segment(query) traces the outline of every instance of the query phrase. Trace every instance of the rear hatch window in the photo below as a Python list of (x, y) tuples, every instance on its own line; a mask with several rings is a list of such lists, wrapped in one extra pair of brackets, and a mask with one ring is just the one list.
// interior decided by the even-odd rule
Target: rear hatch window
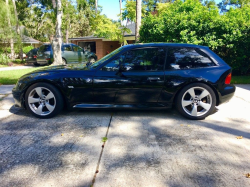
[(51, 51), (51, 45), (44, 45), (39, 48), (39, 52)]

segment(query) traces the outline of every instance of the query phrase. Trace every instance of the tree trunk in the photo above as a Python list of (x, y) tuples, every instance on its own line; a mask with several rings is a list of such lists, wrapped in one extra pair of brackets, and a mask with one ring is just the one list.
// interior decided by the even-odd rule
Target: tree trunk
[(141, 0), (136, 0), (136, 36), (135, 38), (136, 42), (139, 42), (139, 32), (141, 24)]
[(69, 28), (68, 30), (69, 25), (67, 25), (66, 32), (65, 36), (66, 35), (65, 37), (67, 38), (65, 38), (66, 42), (66, 43), (70, 43), (68, 42), (69, 32)]
[(62, 24), (62, 7), (61, 0), (57, 0), (57, 18), (56, 29), (56, 33), (52, 41), (53, 54), (53, 58), (54, 60), (53, 65), (62, 65), (63, 63), (61, 54), (62, 38), (61, 26)]
[(9, 4), (8, 0), (6, 0), (7, 12), (7, 17), (8, 25), (10, 32), (11, 36), (10, 41), (11, 55), (11, 60), (14, 60), (14, 52), (15, 54), (14, 49), (14, 43), (13, 38), (11, 32), (12, 34), (12, 29), (10, 19), (10, 15)]
[(22, 44), (22, 38), (19, 25), (18, 20), (18, 16), (16, 8), (15, 0), (12, 0), (12, 1), (14, 8), (15, 15), (16, 21), (16, 31), (20, 38), (20, 46), (19, 55), (22, 61), (23, 61), (23, 57)]
[(122, 0), (119, 0), (120, 6), (120, 22), (122, 26)]
[(97, 10), (98, 6), (98, 0), (95, 0), (95, 12), (97, 15), (98, 8)]

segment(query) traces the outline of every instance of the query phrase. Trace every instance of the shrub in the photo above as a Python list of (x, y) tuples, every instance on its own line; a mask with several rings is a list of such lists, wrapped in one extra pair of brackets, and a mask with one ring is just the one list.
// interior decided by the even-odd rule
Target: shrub
[(185, 2), (178, 0), (168, 6), (159, 8), (159, 12), (157, 16), (150, 15), (144, 19), (140, 31), (140, 38), (141, 42), (163, 42), (186, 43), (208, 46), (215, 52), (233, 68), (235, 74), (246, 74), (250, 72), (250, 6), (245, 5), (244, 7), (236, 9), (230, 9), (225, 15), (220, 15), (217, 6), (212, 6), (209, 8), (202, 5), (199, 0), (186, 0)]
[(26, 46), (24, 47), (23, 48), (23, 53), (26, 54), (32, 49), (35, 47), (31, 46)]
[(0, 53), (0, 64), (4, 65), (8, 65), (10, 62), (11, 61), (6, 54)]

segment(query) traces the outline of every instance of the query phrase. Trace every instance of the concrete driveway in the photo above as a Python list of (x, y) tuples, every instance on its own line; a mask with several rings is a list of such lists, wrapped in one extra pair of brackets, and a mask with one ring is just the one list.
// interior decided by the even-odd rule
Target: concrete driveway
[[(35, 118), (24, 110), (12, 108), (12, 96), (4, 93), (0, 102), (0, 186), (44, 186), (89, 186), (93, 185), (98, 187), (109, 186), (120, 187), (137, 186), (152, 186), (156, 187), (167, 186), (175, 187), (188, 186), (250, 186), (250, 178), (245, 177), (250, 171), (250, 85), (237, 85), (236, 93), (231, 101), (218, 107), (216, 112), (202, 121), (194, 121), (185, 119), (173, 110), (147, 111), (135, 111), (89, 110), (69, 112), (64, 112), (55, 118), (43, 120)], [(106, 143), (102, 143), (103, 137), (108, 137)]]

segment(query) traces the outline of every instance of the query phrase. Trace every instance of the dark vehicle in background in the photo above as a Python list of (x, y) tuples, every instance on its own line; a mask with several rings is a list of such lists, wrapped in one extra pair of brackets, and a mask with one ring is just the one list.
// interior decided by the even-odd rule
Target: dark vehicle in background
[(128, 45), (119, 48), (91, 65), (80, 64), (49, 67), (32, 72), (21, 77), (12, 92), (17, 106), (21, 106), (26, 108), (35, 116), (41, 118), (47, 118), (52, 117), (59, 113), (65, 105), (68, 108), (112, 108), (116, 109), (133, 108), (141, 109), (156, 108), (160, 109), (169, 108), (175, 106), (182, 115), (190, 119), (203, 119), (212, 113), (217, 105), (227, 101), (234, 95), (235, 90), (235, 86), (230, 84), (232, 69), (218, 56), (207, 47), (188, 44), (183, 44), (152, 43), (148, 44)]
[[(93, 53), (88, 51), (84, 51), (81, 47), (74, 44), (69, 44), (63, 43), (61, 49), (62, 59), (65, 64), (76, 63), (89, 63), (87, 62), (93, 63), (97, 60), (97, 56)], [(46, 45), (42, 45), (38, 51), (37, 56), (37, 62), (39, 65), (43, 65), (50, 64), (53, 62), (53, 52), (51, 44), (44, 44)]]
[(31, 50), (26, 54), (26, 63), (31, 64), (38, 65), (37, 62), (37, 53), (39, 49), (40, 48), (35, 48)]

